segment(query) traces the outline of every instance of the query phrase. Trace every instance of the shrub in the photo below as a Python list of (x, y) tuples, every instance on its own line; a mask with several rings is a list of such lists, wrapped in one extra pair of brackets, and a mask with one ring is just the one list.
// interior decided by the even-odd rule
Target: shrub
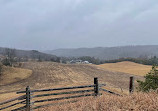
[(3, 65), (7, 66), (11, 66), (12, 65), (10, 61), (11, 60), (7, 58), (3, 60), (2, 63)]
[(147, 75), (143, 77), (145, 77), (145, 81), (137, 81), (138, 83), (138, 88), (137, 86), (138, 91), (149, 92), (151, 90), (156, 90), (158, 87), (158, 70), (156, 69), (156, 65), (155, 67), (153, 64), (152, 69), (148, 74), (145, 74)]

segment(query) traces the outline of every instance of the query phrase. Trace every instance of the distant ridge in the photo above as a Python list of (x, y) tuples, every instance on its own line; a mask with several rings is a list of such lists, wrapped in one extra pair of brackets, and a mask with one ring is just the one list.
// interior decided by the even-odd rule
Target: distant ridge
[(60, 49), (44, 51), (46, 53), (55, 55), (65, 57), (74, 57), (89, 56), (97, 58), (104, 60), (109, 60), (121, 58), (126, 57), (138, 58), (139, 57), (145, 57), (158, 56), (158, 45), (142, 45), (138, 46), (127, 46), (111, 47), (102, 47), (88, 48), (84, 48), (68, 49)]
[[(49, 54), (48, 54), (41, 52), (40, 52), (36, 50), (25, 50), (13, 49), (15, 52), (15, 56), (19, 58), (23, 58), (34, 59), (39, 59), (40, 56), (40, 59), (44, 60), (57, 59), (57, 56)], [(6, 54), (6, 49), (12, 49), (10, 48), (6, 48), (0, 47), (0, 55), (4, 55), (2, 56), (6, 55), (5, 52)]]

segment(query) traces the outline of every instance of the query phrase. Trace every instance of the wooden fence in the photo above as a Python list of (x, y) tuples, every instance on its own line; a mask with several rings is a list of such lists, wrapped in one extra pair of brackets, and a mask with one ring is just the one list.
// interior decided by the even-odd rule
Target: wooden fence
[[(4, 110), (10, 108), (9, 110), (14, 111), (21, 111), (23, 110), (28, 111), (32, 111), (33, 109), (37, 109), (39, 108), (48, 106), (56, 104), (64, 104), (67, 102), (56, 103), (40, 105), (34, 105), (38, 103), (42, 103), (44, 102), (46, 103), (50, 101), (64, 100), (73, 98), (77, 98), (91, 96), (96, 96), (101, 95), (100, 91), (104, 91), (113, 94), (118, 95), (120, 95), (115, 93), (111, 91), (106, 90), (101, 87), (106, 85), (104, 84), (99, 84), (98, 82), (98, 78), (94, 78), (94, 84), (92, 85), (79, 86), (69, 87), (56, 88), (50, 89), (34, 90), (30, 90), (30, 88), (31, 87), (27, 86), (25, 91), (20, 91), (16, 93), (19, 94), (25, 94), (21, 96), (4, 102), (0, 103), (0, 107), (6, 104), (16, 101), (19, 101), (15, 103), (1, 108), (1, 107), (0, 108), (0, 110)], [(54, 98), (45, 99), (41, 99), (39, 100), (38, 98), (56, 95), (68, 95), (66, 94), (71, 94), (70, 96)], [(46, 94), (38, 94), (34, 95), (34, 93), (38, 93), (41, 92), (50, 92)], [(66, 90), (66, 91), (63, 92), (59, 92), (51, 93), (54, 91), (60, 91), (62, 90)], [(11, 107), (16, 106), (16, 104), (18, 108), (12, 109), (11, 109)], [(69, 102), (76, 102), (76, 100), (72, 101)], [(33, 98), (37, 98), (34, 100), (33, 102)], [(78, 90), (78, 89), (82, 89), (83, 90)], [(73, 94), (77, 94), (77, 95), (73, 95)], [(67, 91), (68, 90), (70, 90), (72, 91)], [(81, 95), (78, 95), (79, 93)]]
[[(25, 95), (15, 98), (9, 100), (4, 102), (0, 103), (0, 106), (13, 102), (18, 101), (18, 102), (12, 104), (4, 107), (0, 108), (0, 110), (4, 110), (11, 107), (21, 104), (24, 104), (26, 102), (25, 97), (26, 99), (26, 95)], [(24, 107), (26, 106), (21, 106), (23, 107), (20, 107), (16, 109), (10, 110), (13, 111), (18, 111), (18, 110), (26, 108)]]

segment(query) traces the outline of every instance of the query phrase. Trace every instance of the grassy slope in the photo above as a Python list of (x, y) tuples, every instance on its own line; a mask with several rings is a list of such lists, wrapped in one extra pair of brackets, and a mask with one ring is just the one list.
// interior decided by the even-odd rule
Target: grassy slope
[[(0, 87), (3, 87), (11, 85), (15, 83), (23, 80), (29, 77), (30, 75), (31, 77), (32, 71), (28, 69), (16, 68), (3, 66), (3, 72), (1, 76), (0, 77)], [(8, 93), (1, 95), (0, 93), (0, 101), (3, 100), (8, 99), (6, 98), (11, 98), (15, 96), (15, 92), (13, 93)], [(1, 89), (1, 92), (3, 92), (3, 89)]]
[[(70, 65), (56, 63), (48, 62), (29, 62), (23, 64), (23, 68), (27, 69), (26, 70), (14, 68), (11, 68), (8, 73), (8, 74), (14, 72), (16, 76), (18, 74), (19, 74), (21, 78), (26, 77), (24, 73), (21, 76), (21, 72), (25, 72), (32, 70), (32, 75), (22, 80), (22, 79), (11, 84), (7, 85), (0, 86), (1, 90), (0, 91), (0, 101), (3, 101), (20, 95), (15, 95), (15, 91), (21, 90), (25, 90), (25, 88), (28, 84), (33, 89), (48, 88), (52, 88), (70, 86), (74, 86), (88, 84), (93, 84), (93, 78), (98, 76), (100, 84), (101, 83), (106, 83), (107, 85), (105, 88), (109, 89), (116, 92), (120, 92), (122, 90), (119, 88), (122, 88), (124, 93), (127, 93), (128, 91), (129, 77), (132, 75), (130, 74), (119, 72), (106, 70), (95, 65), (86, 65), (82, 64)], [(137, 76), (135, 74), (136, 79), (140, 79), (143, 77)], [(9, 79), (12, 80), (16, 80), (14, 79)], [(16, 70), (15, 72), (12, 70)]]
[(127, 61), (123, 62), (113, 63), (108, 63), (100, 65), (98, 66), (106, 70), (114, 71), (127, 73), (136, 75), (143, 76), (148, 73), (151, 69), (151, 66), (139, 64), (132, 62)]
[(29, 77), (30, 75), (31, 77), (32, 71), (31, 70), (19, 68), (16, 68), (3, 66), (3, 72), (1, 76), (0, 77), (0, 86), (14, 83), (20, 81)]
[[(33, 71), (33, 74), (29, 77), (28, 78), (13, 84), (0, 87), (1, 89), (0, 93), (5, 92), (7, 92), (19, 90), (24, 90), (27, 85), (31, 86), (31, 88), (38, 88), (53, 87), (69, 85), (76, 84), (93, 84), (93, 79), (94, 77), (98, 77), (100, 82), (102, 83), (106, 83), (109, 86), (121, 89), (119, 88), (128, 89), (128, 85), (129, 77), (132, 75), (120, 72), (114, 72), (103, 69), (95, 65), (83, 65), (85, 64), (78, 65), (80, 64), (72, 65), (63, 64), (48, 62), (29, 62), (23, 64), (23, 68), (25, 68)], [(142, 77), (136, 76), (134, 76), (138, 79), (140, 79)]]
[[(107, 88), (114, 91), (119, 91), (120, 93), (121, 89), (120, 89), (121, 87), (126, 94), (128, 91), (129, 78), (131, 75), (132, 74), (121, 73), (123, 72), (110, 71), (103, 69), (95, 65), (83, 65), (85, 64), (78, 65), (80, 64), (72, 65), (63, 64), (48, 62), (29, 62), (23, 64), (23, 68), (28, 69), (33, 71), (31, 76), (23, 80), (22, 79), (18, 81), (11, 84), (7, 85), (0, 86), (1, 90), (0, 91), (0, 100), (4, 100), (8, 98), (9, 100), (10, 96), (7, 97), (6, 95), (15, 95), (15, 93), (11, 93), (20, 90), (25, 90), (25, 87), (29, 85), (32, 89), (48, 88), (59, 87), (72, 86), (88, 84), (93, 84), (93, 78), (98, 76), (100, 84), (101, 83), (106, 83), (107, 85), (106, 89)], [(20, 77), (26, 77), (24, 72), (22, 76), (20, 72), (17, 74), (20, 74)], [(142, 77), (138, 76), (135, 75), (136, 79), (142, 79)], [(13, 69), (9, 71), (12, 72)]]

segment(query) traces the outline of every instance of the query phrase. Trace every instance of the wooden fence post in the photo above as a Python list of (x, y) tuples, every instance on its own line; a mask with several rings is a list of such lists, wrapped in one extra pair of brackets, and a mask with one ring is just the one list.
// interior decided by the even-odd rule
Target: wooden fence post
[(129, 93), (133, 93), (134, 91), (134, 77), (132, 76), (130, 77), (129, 88)]
[(30, 88), (28, 85), (26, 88), (26, 111), (31, 111), (31, 95), (30, 97), (31, 93)]
[(99, 94), (99, 89), (98, 78), (96, 78), (98, 77), (94, 78), (94, 83), (95, 87), (94, 85), (94, 90), (95, 96), (98, 96)]

